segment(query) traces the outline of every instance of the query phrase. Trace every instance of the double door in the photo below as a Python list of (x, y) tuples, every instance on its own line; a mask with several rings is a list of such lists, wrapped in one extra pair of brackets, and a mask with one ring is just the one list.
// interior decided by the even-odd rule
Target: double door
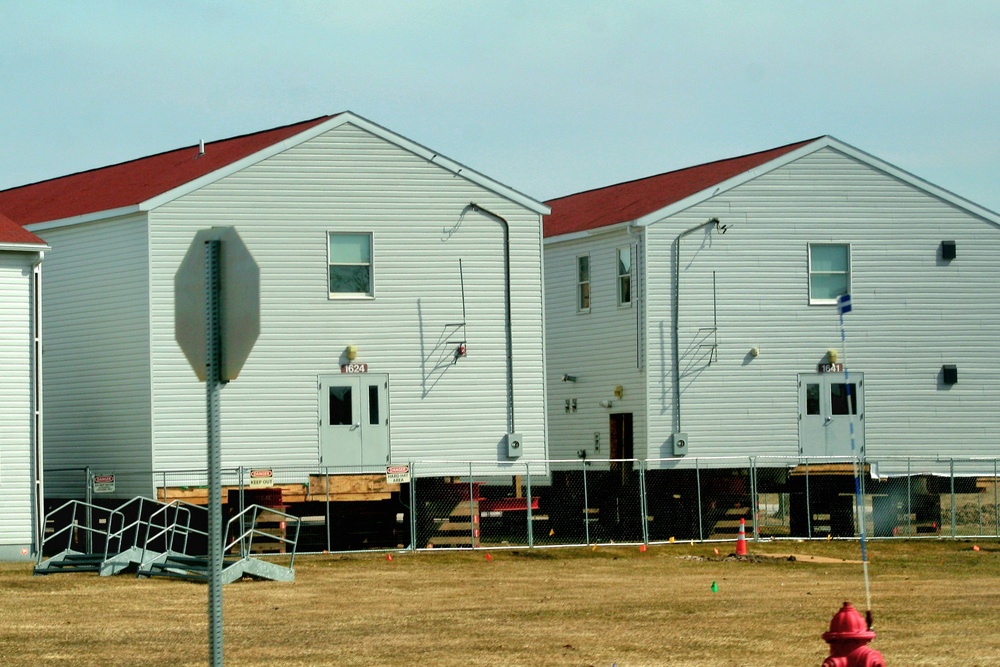
[(799, 374), (799, 432), (800, 454), (807, 457), (840, 456), (847, 457), (864, 455), (864, 382), (862, 373), (852, 373), (848, 376), (844, 373)]
[(342, 375), (320, 376), (320, 427), (321, 465), (331, 467), (384, 467), (389, 461), (389, 420), (388, 375), (380, 374)]

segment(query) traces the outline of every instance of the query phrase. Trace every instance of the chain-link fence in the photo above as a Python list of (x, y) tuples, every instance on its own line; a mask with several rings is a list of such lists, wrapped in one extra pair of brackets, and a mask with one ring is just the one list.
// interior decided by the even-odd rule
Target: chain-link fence
[[(856, 538), (864, 530), (868, 537), (1000, 537), (1000, 459), (940, 459), (888, 458), (876, 460), (755, 457), (618, 460), (525, 461), (508, 464), (456, 462), (411, 463), (390, 474), (384, 469), (343, 469), (299, 467), (229, 468), (222, 470), (224, 514), (233, 517), (251, 503), (279, 509), (302, 518), (297, 537), (300, 553), (395, 549), (459, 549), (736, 540), (742, 520), (748, 539)], [(57, 471), (65, 493), (48, 500), (50, 508), (72, 497), (112, 508), (126, 503), (123, 492), (142, 481), (159, 503), (207, 504), (207, 474), (202, 469), (110, 474), (79, 469)], [(59, 517), (50, 517), (49, 533), (59, 528)]]

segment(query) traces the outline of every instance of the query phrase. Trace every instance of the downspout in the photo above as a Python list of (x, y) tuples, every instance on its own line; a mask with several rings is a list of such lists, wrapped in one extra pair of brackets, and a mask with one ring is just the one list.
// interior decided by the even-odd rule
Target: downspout
[(515, 433), (514, 406), (513, 359), (512, 330), (511, 272), (510, 267), (510, 237), (508, 221), (503, 217), (483, 208), (474, 202), (470, 202), (468, 206), (472, 211), (481, 213), (497, 221), (501, 224), (503, 232), (504, 261), (505, 302), (506, 367), (507, 383), (507, 409), (508, 433)]
[(32, 266), (32, 308), (33, 326), (32, 337), (33, 367), (32, 380), (33, 384), (32, 395), (32, 403), (34, 442), (34, 513), (32, 545), (36, 555), (40, 555), (42, 540), (44, 536), (44, 511), (42, 409), (42, 335), (41, 288), (41, 264), (44, 258), (44, 251), (38, 251), (38, 257)]
[(673, 241), (673, 259), (674, 263), (672, 313), (673, 374), (675, 433), (682, 432), (681, 417), (680, 361), (679, 344), (679, 311), (680, 289), (680, 244), (683, 237), (709, 225), (719, 225), (719, 219), (714, 217), (682, 232)]
[(636, 370), (642, 370), (645, 356), (643, 343), (644, 339), (643, 333), (643, 322), (641, 314), (643, 301), (640, 295), (641, 289), (640, 285), (644, 283), (645, 275), (642, 269), (644, 265), (639, 261), (642, 250), (643, 235), (636, 232), (634, 222), (626, 228), (627, 236), (630, 240), (635, 238), (635, 256), (633, 260), (633, 271), (634, 281), (631, 287), (632, 291), (632, 300), (635, 307), (636, 347)]

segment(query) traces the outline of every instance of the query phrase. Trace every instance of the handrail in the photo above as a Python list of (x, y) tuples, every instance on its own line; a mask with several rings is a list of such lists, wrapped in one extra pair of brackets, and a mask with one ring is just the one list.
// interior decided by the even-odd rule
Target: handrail
[[(288, 569), (293, 569), (297, 546), (297, 542), (301, 526), (301, 518), (274, 508), (254, 504), (248, 506), (228, 521), (225, 534), (228, 535), (234, 524), (245, 521), (251, 526), (223, 547), (223, 554), (239, 545), (241, 558), (246, 558), (252, 547), (254, 535), (264, 536), (269, 541), (292, 545)], [(272, 514), (285, 518), (286, 526), (289, 520), (295, 523), (295, 540), (270, 534), (256, 528), (256, 521), (259, 515), (264, 512)]]
[[(41, 564), (44, 559), (45, 546), (53, 541), (64, 533), (68, 534), (66, 550), (71, 550), (74, 529), (82, 530), (90, 534), (103, 534), (106, 538), (104, 542), (104, 560), (108, 559), (112, 540), (117, 536), (120, 551), (120, 537), (121, 529), (113, 534), (116, 518), (123, 527), (126, 519), (123, 514), (116, 509), (111, 509), (78, 500), (70, 500), (45, 515), (45, 524), (52, 517), (68, 507), (72, 507), (71, 514), (72, 520), (65, 526), (49, 535), (45, 536), (38, 554), (37, 564)], [(81, 509), (89, 509), (91, 520), (95, 520), (93, 512), (106, 515), (107, 526), (105, 529), (98, 529), (86, 523), (81, 524), (77, 518), (77, 512)]]
[[(163, 537), (169, 551), (174, 545), (177, 534), (183, 535), (182, 553), (186, 554), (189, 536), (193, 533), (202, 535), (207, 537), (207, 533), (191, 527), (191, 508), (207, 511), (204, 507), (179, 500), (174, 500), (152, 513), (146, 523), (147, 529), (142, 552), (138, 569), (141, 571), (149, 562), (146, 558), (150, 543)], [(156, 517), (163, 513), (163, 525), (159, 526), (159, 530), (151, 535), (150, 532), (154, 526)], [(174, 518), (171, 522), (167, 514), (171, 509), (174, 510)]]

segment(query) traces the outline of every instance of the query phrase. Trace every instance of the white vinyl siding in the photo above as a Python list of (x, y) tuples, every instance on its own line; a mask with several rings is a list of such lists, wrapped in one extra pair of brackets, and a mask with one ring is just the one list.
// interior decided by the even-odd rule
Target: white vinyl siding
[[(45, 334), (43, 374), (45, 393), (45, 461), (47, 496), (54, 498), (82, 497), (85, 467), (89, 466), (94, 474), (116, 474), (116, 498), (151, 493), (149, 316), (147, 229), (144, 215), (40, 232), (53, 249), (46, 254), (43, 311)], [(68, 467), (80, 470), (54, 472)]]
[[(151, 213), (153, 354), (155, 373), (154, 449), (156, 469), (182, 469), (205, 465), (204, 392), (173, 339), (173, 275), (197, 228), (234, 224), (261, 268), (261, 334), (239, 378), (222, 391), (223, 465), (318, 466), (319, 376), (339, 373), (346, 347), (353, 344), (371, 373), (389, 374), (390, 452), (393, 462), (444, 460), (507, 461), (499, 453), (508, 425), (503, 224), (468, 205), (473, 202), (509, 221), (513, 326), (515, 430), (524, 435), (524, 460), (545, 458), (544, 369), (539, 215), (348, 123), (163, 206)], [(329, 299), (327, 233), (374, 232), (378, 299)], [(453, 364), (455, 340), (466, 341), (469, 355)]]
[[(584, 449), (593, 466), (601, 466), (596, 459), (609, 457), (610, 414), (633, 413), (633, 453), (638, 457), (646, 457), (645, 435), (646, 407), (645, 379), (638, 367), (638, 308), (620, 308), (616, 305), (617, 295), (618, 262), (615, 248), (623, 245), (625, 234), (619, 234), (587, 239), (545, 244), (546, 334), (547, 378), (550, 451), (553, 458), (577, 460), (577, 450)], [(585, 319), (578, 316), (574, 301), (578, 285), (573, 279), (581, 256), (589, 257), (590, 283), (592, 287), (592, 308)], [(617, 385), (623, 386), (623, 397), (619, 400), (613, 393)], [(595, 433), (600, 438), (601, 450), (595, 450)], [(576, 381), (563, 381), (565, 375), (575, 377)], [(612, 403), (610, 408), (601, 406), (602, 401)], [(570, 401), (571, 411), (566, 411), (566, 401)], [(640, 286), (633, 283), (633, 291)]]
[(36, 253), (0, 251), (0, 560), (20, 557), (20, 548), (29, 548), (32, 543), (33, 495), (33, 390), (32, 263), (37, 257)]
[[(1000, 390), (994, 379), (1000, 375), (1000, 356), (991, 353), (1000, 337), (1000, 309), (993, 307), (1000, 292), (1000, 230), (992, 224), (829, 147), (806, 156), (648, 227), (650, 438), (669, 452), (669, 436), (679, 428), (675, 421), (671, 335), (672, 244), (679, 233), (715, 216), (732, 226), (724, 237), (709, 228), (683, 238), (680, 257), (679, 339), (681, 379), (681, 429), (689, 434), (689, 456), (798, 455), (797, 373), (814, 372), (829, 348), (841, 348), (836, 310), (808, 307), (806, 246), (811, 243), (850, 244), (852, 312), (845, 317), (848, 368), (865, 376), (865, 434), (868, 456), (993, 456), (1000, 431)], [(957, 364), (962, 382), (944, 391), (938, 382), (943, 363)], [(942, 239), (954, 239), (964, 249), (959, 258), (945, 264), (937, 254)], [(717, 349), (704, 339), (717, 321)], [(759, 357), (748, 355), (757, 346)]]

